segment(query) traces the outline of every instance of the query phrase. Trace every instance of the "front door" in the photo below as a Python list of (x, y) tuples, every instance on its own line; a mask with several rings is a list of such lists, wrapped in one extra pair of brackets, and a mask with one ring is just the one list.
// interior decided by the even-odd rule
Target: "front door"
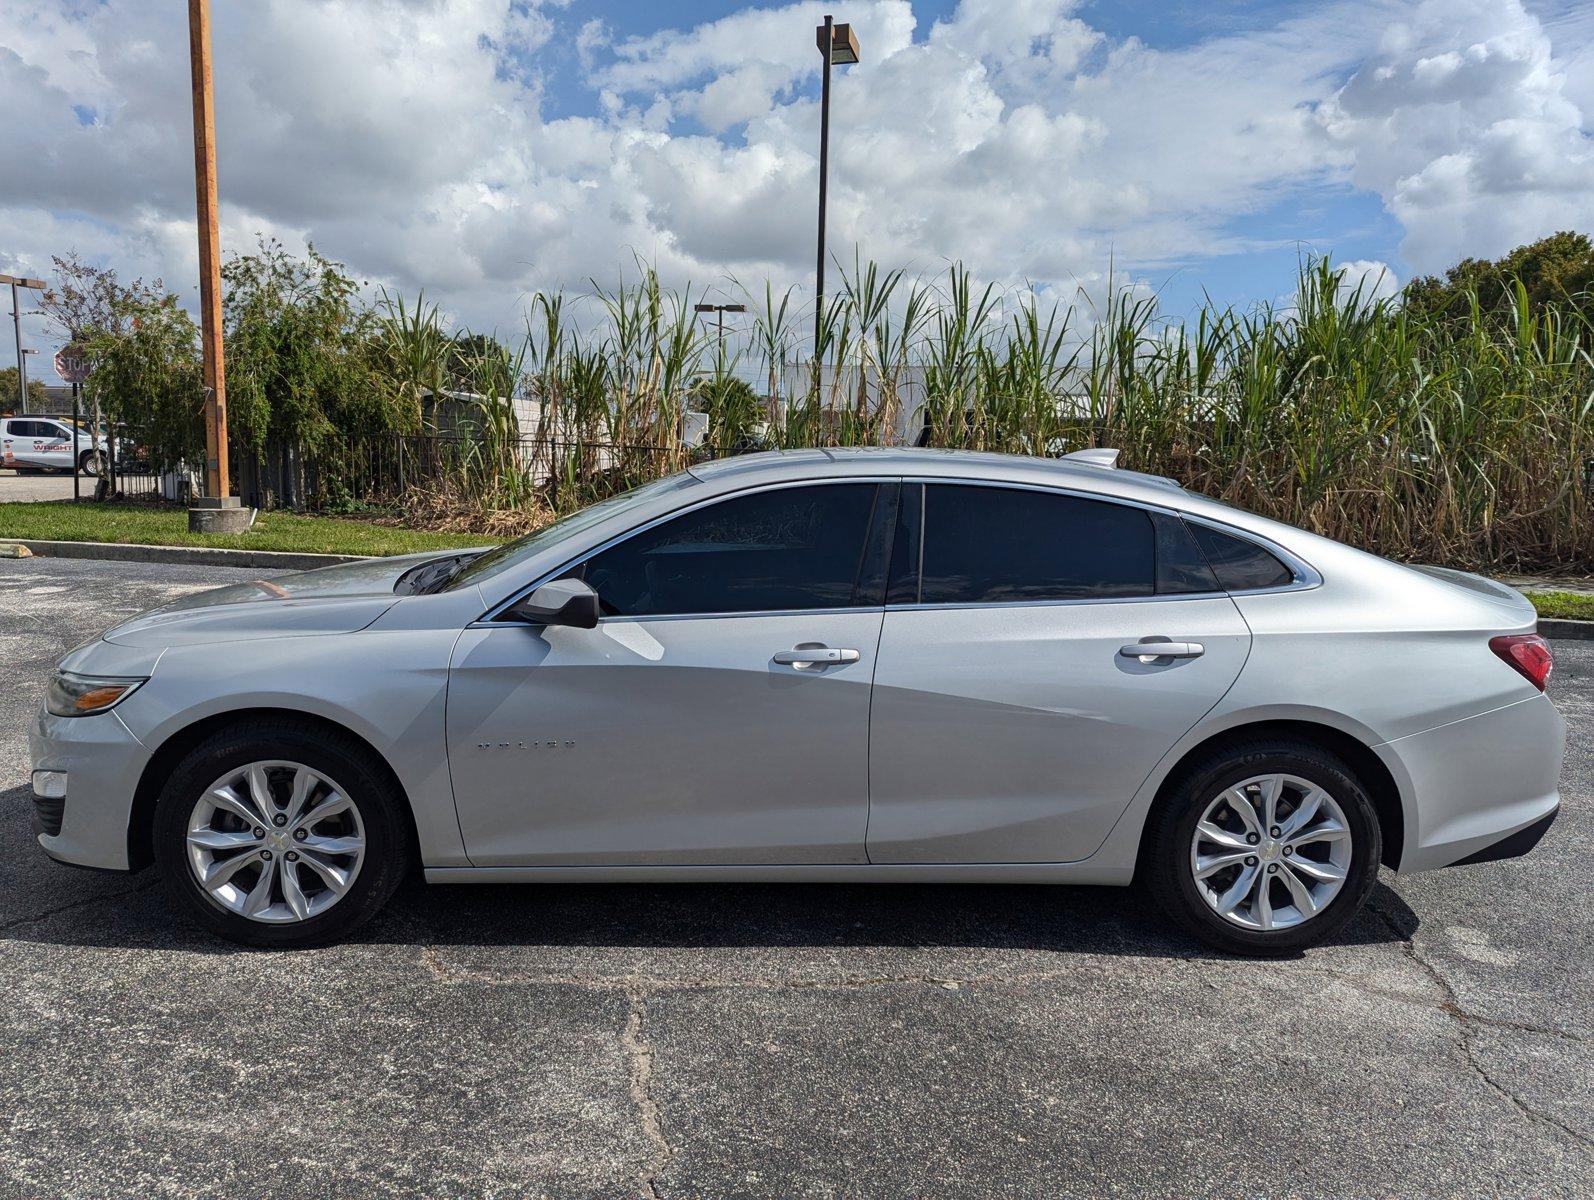
[[(922, 511), (922, 572), (892, 569), (891, 598), (882, 633), (872, 706), (870, 860), (880, 863), (1071, 862), (1093, 854), (1161, 756), (1219, 700), (1237, 676), (1249, 648), (1250, 634), (1231, 598), (1219, 593), (1180, 517), (1046, 490), (931, 484), (903, 488), (904, 527)], [(1181, 657), (1125, 655), (1122, 650), (1148, 639), (1177, 643)]]
[(881, 626), (888, 522), (894, 516), (895, 484), (843, 482), (766, 489), (720, 499), (634, 532), (568, 569), (598, 591), (605, 615), (593, 630), (492, 621), (465, 630), (454, 652), (447, 704), (449, 762), (466, 850), (475, 865), (848, 863), (863, 861), (867, 819), (869, 696)]

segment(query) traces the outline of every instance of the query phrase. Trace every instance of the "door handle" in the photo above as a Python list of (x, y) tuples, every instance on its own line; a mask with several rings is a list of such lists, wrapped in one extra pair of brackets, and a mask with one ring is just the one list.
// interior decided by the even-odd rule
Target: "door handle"
[(1156, 641), (1147, 639), (1138, 643), (1121, 646), (1118, 652), (1120, 656), (1139, 659), (1145, 663), (1158, 658), (1186, 659), (1199, 657), (1204, 654), (1204, 645), (1197, 642)]
[(773, 656), (773, 661), (778, 664), (799, 667), (852, 663), (860, 660), (860, 652), (856, 649), (805, 645), (789, 650), (776, 652)]

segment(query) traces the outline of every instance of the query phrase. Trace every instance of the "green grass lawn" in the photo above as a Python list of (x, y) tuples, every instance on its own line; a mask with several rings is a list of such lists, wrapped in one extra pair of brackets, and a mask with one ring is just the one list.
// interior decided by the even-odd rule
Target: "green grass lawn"
[(1560, 619), (1587, 620), (1594, 621), (1594, 596), (1560, 591), (1526, 593), (1541, 617)]
[(30, 503), (0, 503), (0, 540), (57, 540), (214, 547), (356, 555), (388, 555), (489, 544), (497, 540), (483, 536), (427, 532), (379, 525), (364, 521), (273, 512), (261, 512), (252, 531), (242, 535), (190, 534), (185, 510), (87, 502), (34, 502)]

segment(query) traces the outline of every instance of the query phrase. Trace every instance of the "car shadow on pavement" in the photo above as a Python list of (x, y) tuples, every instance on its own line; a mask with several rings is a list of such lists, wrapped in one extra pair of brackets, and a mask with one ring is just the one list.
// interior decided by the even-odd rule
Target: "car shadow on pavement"
[[(839, 949), (873, 947), (1034, 950), (1179, 959), (1211, 957), (1213, 953), (1175, 932), (1140, 889), (1072, 886), (883, 883), (871, 884), (558, 884), (429, 886), (418, 881), (402, 886), (382, 912), (350, 940), (364, 944), (733, 949)], [(10, 818), (0, 829), (0, 938), (62, 945), (166, 948), (205, 953), (247, 952), (205, 934), (171, 909), (152, 869), (133, 875), (78, 871), (49, 863), (22, 822)], [(1410, 938), (1421, 922), (1395, 891), (1380, 882), (1369, 905), (1333, 941), (1341, 945), (1398, 943)], [(0, 805), (13, 814), (27, 802), (26, 788), (0, 793)]]

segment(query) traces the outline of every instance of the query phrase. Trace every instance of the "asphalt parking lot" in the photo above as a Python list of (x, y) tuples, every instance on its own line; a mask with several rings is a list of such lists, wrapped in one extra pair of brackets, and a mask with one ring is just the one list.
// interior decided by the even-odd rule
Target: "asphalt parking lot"
[(65, 651), (125, 615), (187, 590), (250, 576), (229, 570), (38, 559), (0, 562), (0, 642), (8, 667), (0, 715), (0, 1196), (733, 1196), (1590, 1195), (1594, 1189), (1594, 897), (1589, 871), (1594, 815), (1594, 643), (1558, 643), (1554, 693), (1571, 725), (1562, 817), (1532, 857), (1386, 881), (1337, 943), (1281, 964), (1221, 959), (1170, 935), (1130, 891), (1020, 887), (655, 886), (407, 887), (354, 944), (291, 954), (240, 951), (204, 936), (169, 913), (155, 880), (54, 867), (30, 840), (25, 731), (49, 669)]
[[(69, 473), (21, 472), (0, 470), (0, 502), (15, 502), (71, 499), (73, 495), (73, 478)], [(92, 498), (96, 483), (92, 476), (80, 476), (80, 489), (83, 496)]]

